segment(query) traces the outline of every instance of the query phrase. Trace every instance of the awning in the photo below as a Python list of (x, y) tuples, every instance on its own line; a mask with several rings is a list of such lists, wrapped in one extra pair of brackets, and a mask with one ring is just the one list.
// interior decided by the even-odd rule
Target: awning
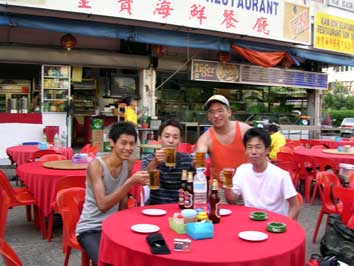
[(5, 26), (27, 28), (83, 35), (127, 40), (137, 42), (162, 45), (178, 47), (184, 47), (204, 49), (220, 51), (230, 51), (232, 44), (251, 49), (263, 51), (284, 51), (294, 56), (325, 63), (332, 65), (341, 65), (354, 66), (354, 57), (334, 54), (321, 51), (308, 50), (297, 48), (292, 48), (268, 44), (230, 39), (208, 35), (174, 31), (168, 30), (160, 30), (134, 26), (118, 25), (106, 23), (49, 17), (14, 14), (0, 14), (0, 26)]

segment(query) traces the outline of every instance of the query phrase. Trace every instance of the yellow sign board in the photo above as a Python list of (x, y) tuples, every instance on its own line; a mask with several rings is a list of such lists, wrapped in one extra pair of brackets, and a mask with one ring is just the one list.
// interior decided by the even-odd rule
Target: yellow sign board
[(351, 20), (339, 17), (321, 13), (317, 13), (315, 17), (314, 34), (314, 48), (322, 49), (327, 50), (354, 55), (354, 20)]

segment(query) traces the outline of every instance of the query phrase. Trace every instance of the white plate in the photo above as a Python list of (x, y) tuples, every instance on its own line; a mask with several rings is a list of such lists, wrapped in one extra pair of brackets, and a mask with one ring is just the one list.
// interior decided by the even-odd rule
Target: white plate
[(228, 209), (222, 209), (224, 208), (220, 209), (220, 212), (219, 212), (221, 216), (224, 216), (229, 215), (233, 212), (232, 211)]
[(155, 216), (161, 216), (166, 214), (167, 212), (165, 210), (161, 209), (146, 209), (142, 210), (142, 213), (146, 215)]
[(243, 231), (238, 234), (238, 236), (242, 239), (250, 241), (262, 241), (267, 239), (268, 237), (269, 236), (265, 233), (257, 231)]
[(159, 231), (161, 229), (157, 226), (152, 224), (136, 224), (132, 226), (131, 225), (131, 230), (132, 230), (139, 233), (151, 233)]

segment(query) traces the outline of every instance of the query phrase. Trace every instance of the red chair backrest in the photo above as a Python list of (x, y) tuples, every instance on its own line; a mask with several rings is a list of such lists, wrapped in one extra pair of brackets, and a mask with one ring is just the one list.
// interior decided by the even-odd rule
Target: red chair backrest
[(11, 247), (5, 240), (1, 239), (0, 240), (0, 252), (2, 256), (4, 262), (4, 266), (22, 266), (22, 263), (15, 252)]
[(29, 162), (33, 162), (37, 160), (35, 159), (38, 159), (43, 156), (49, 154), (60, 154), (58, 153), (54, 150), (37, 150), (39, 151), (35, 151), (32, 155), (31, 160), (30, 158)]
[(86, 186), (86, 176), (64, 176), (57, 180), (56, 184), (55, 189), (57, 193), (61, 190), (74, 187), (78, 187), (85, 188)]
[(353, 183), (354, 181), (354, 171), (350, 171), (348, 175), (348, 181), (349, 183)]
[(39, 160), (41, 162), (55, 161), (60, 160), (66, 160), (66, 157), (64, 155), (58, 154), (48, 154), (41, 156)]
[(92, 155), (96, 156), (96, 155), (98, 151), (98, 147), (94, 146), (90, 146), (87, 151), (87, 153)]
[(193, 152), (193, 145), (189, 143), (179, 143), (178, 148), (177, 146), (177, 151), (180, 152), (190, 154)]
[[(132, 198), (129, 198), (128, 207), (132, 207), (133, 205), (138, 206), (141, 202), (143, 200), (142, 197), (143, 189), (141, 185), (135, 185), (130, 188), (129, 193), (131, 194)], [(136, 173), (137, 171), (141, 170), (142, 166), (142, 160), (136, 160), (132, 170), (132, 175)], [(133, 201), (134, 198), (135, 204)]]
[(320, 186), (318, 186), (322, 203), (327, 206), (329, 206), (335, 204), (332, 191), (334, 187), (340, 187), (342, 186), (338, 177), (334, 174), (330, 172), (324, 171), (322, 171), (317, 173), (316, 178), (316, 182)]
[(43, 130), (43, 131), (46, 136), (48, 143), (49, 143), (53, 144), (54, 140), (55, 133), (56, 134), (60, 135), (59, 134), (59, 126), (46, 126)]
[(281, 151), (277, 153), (277, 161), (292, 161), (294, 160), (293, 155), (292, 153), (284, 152)]
[(10, 201), (10, 206), (13, 206), (16, 202), (17, 204), (17, 200), (15, 196), (15, 192), (8, 179), (4, 172), (1, 169), (0, 172), (0, 186), (3, 191), (5, 191)]
[(80, 153), (88, 153), (88, 150), (91, 145), (89, 144), (85, 144), (87, 145), (84, 145), (80, 151)]
[(295, 186), (297, 185), (297, 176), (298, 168), (297, 164), (293, 161), (279, 161), (275, 164), (279, 167), (284, 170), (288, 171)]
[(353, 216), (354, 214), (354, 189), (339, 187), (334, 187), (333, 190), (333, 195), (335, 199), (339, 199), (342, 202), (343, 206), (343, 210), (341, 214), (341, 216), (343, 223), (347, 224)]
[(0, 239), (4, 239), (6, 225), (7, 221), (8, 209), (10, 206), (10, 200), (5, 191), (0, 187)]
[[(75, 232), (76, 226), (80, 217), (85, 199), (85, 189), (78, 187), (71, 187), (73, 188), (68, 188), (60, 190), (57, 194), (56, 199), (56, 203), (58, 210), (62, 217), (63, 221), (63, 240), (70, 242), (77, 242)], [(65, 246), (68, 243), (64, 243)]]
[(335, 173), (338, 173), (338, 164), (332, 160), (328, 158), (322, 158), (314, 157), (313, 160), (316, 166), (316, 169), (319, 171), (326, 171), (330, 169)]

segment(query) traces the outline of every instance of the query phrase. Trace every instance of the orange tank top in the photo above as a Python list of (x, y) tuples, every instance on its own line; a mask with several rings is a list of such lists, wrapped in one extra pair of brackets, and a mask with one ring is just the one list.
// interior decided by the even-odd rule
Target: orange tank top
[(211, 177), (214, 178), (219, 179), (219, 175), (221, 170), (226, 167), (231, 167), (236, 169), (240, 165), (248, 161), (246, 156), (245, 151), (242, 140), (240, 127), (239, 123), (236, 121), (235, 132), (236, 132), (232, 143), (228, 144), (224, 144), (220, 143), (217, 139), (216, 134), (213, 128), (209, 128), (209, 132), (212, 141), (211, 146), (211, 156), (210, 154), (211, 162)]

